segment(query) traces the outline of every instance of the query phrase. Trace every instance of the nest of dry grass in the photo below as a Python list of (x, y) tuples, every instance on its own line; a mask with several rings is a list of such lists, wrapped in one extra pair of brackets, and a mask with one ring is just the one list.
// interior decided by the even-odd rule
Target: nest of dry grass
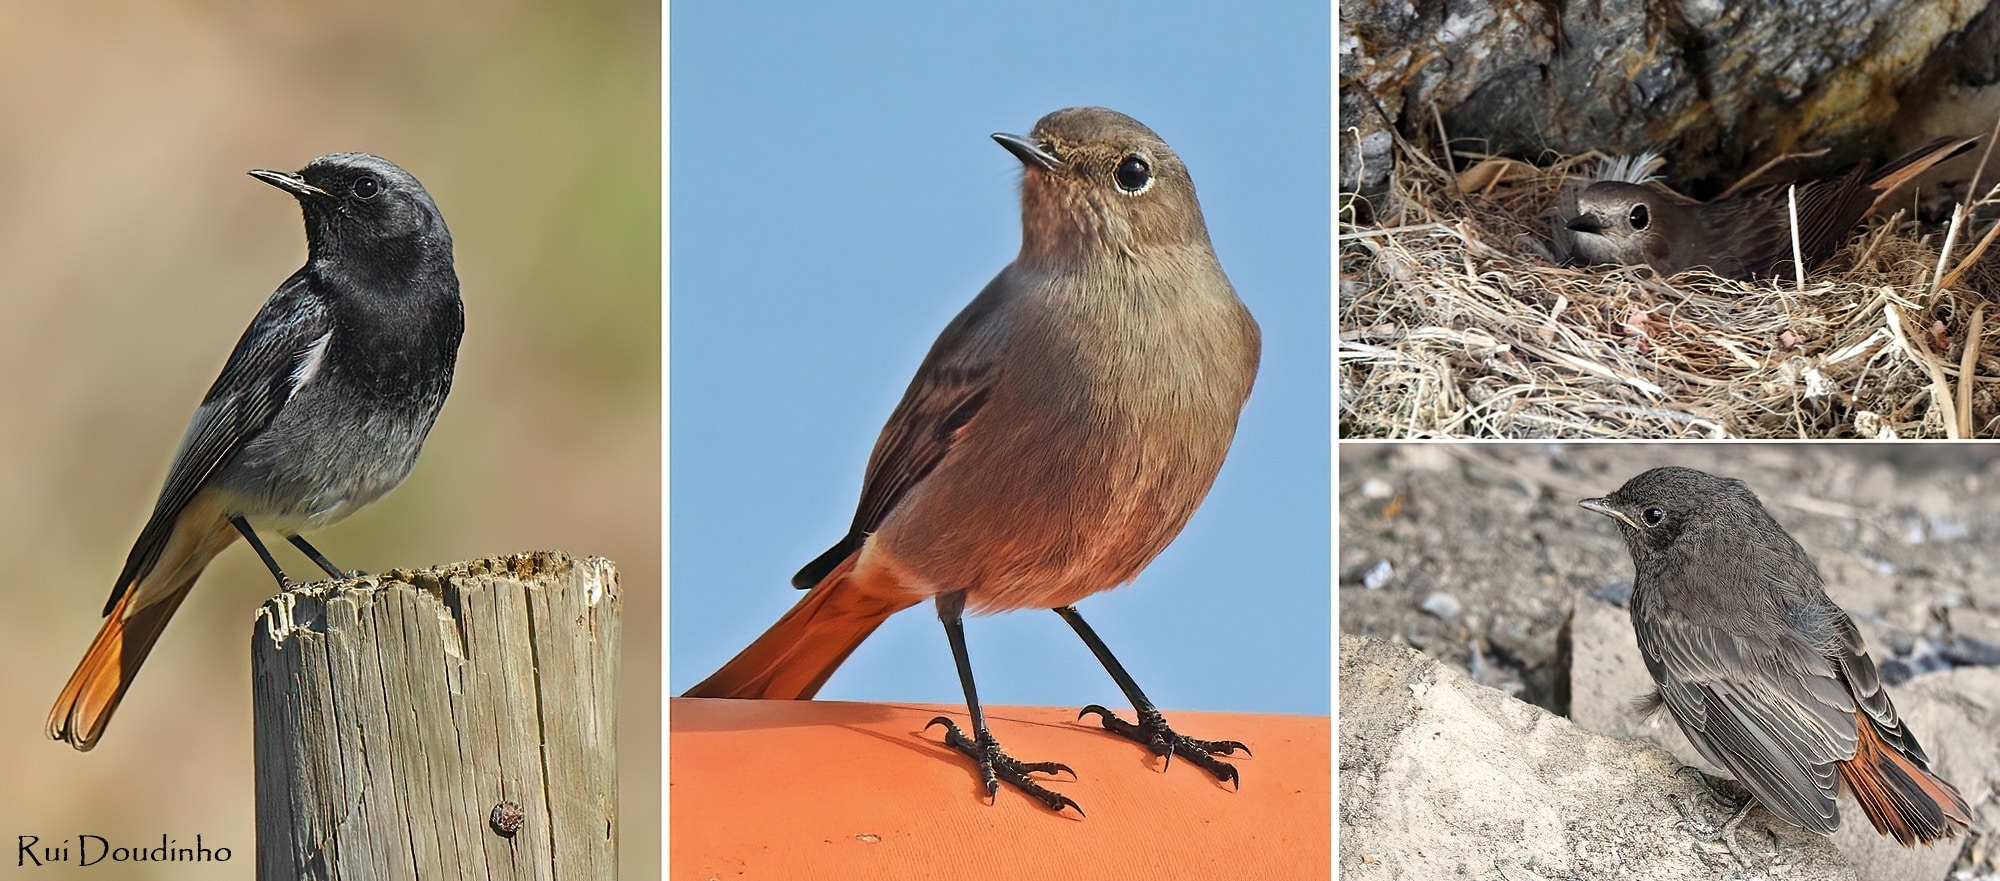
[(1338, 375), (1341, 437), (1661, 438), (1784, 437), (1914, 438), (2000, 436), (2000, 316), (1987, 296), (1999, 275), (1956, 221), (1943, 231), (1920, 229), (1902, 212), (1854, 237), (1847, 250), (1798, 284), (1795, 279), (1735, 281), (1693, 271), (1664, 279), (1645, 267), (1569, 269), (1554, 264), (1546, 244), (1560, 190), (1589, 156), (1542, 168), (1495, 158), (1453, 175), (1413, 155), (1399, 165), (1388, 198), (1372, 203), (1375, 225), (1355, 225), (1344, 210), (1340, 234)]

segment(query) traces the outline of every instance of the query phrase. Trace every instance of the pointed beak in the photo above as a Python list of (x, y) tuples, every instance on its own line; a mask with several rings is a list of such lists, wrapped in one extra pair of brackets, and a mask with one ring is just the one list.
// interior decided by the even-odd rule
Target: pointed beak
[(1591, 498), (1578, 501), (1579, 506), (1587, 510), (1608, 516), (1637, 531), (1640, 527), (1624, 513), (1616, 508), (1609, 498)]
[(1566, 227), (1571, 231), (1594, 234), (1602, 233), (1607, 227), (1596, 214), (1583, 214), (1569, 221)]
[(1060, 163), (1057, 159), (1031, 140), (1020, 136), (1003, 133), (995, 133), (990, 136), (1026, 165), (1038, 166), (1046, 171), (1056, 171)]
[(254, 178), (288, 192), (301, 199), (310, 197), (331, 198), (331, 194), (307, 183), (298, 174), (262, 169), (256, 169), (247, 173)]

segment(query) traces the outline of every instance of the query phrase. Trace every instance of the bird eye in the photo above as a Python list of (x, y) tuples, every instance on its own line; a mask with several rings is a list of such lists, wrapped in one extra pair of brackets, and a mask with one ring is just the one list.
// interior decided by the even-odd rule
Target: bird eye
[(1665, 514), (1663, 510), (1657, 507), (1648, 507), (1643, 511), (1641, 516), (1647, 527), (1656, 527), (1663, 521)]
[(1631, 227), (1635, 230), (1643, 230), (1647, 228), (1650, 220), (1648, 207), (1643, 203), (1632, 206), (1629, 218)]
[(380, 190), (380, 183), (373, 176), (363, 176), (356, 179), (352, 185), (352, 192), (359, 199), (364, 201), (369, 200), (376, 196)]
[(1129, 193), (1139, 193), (1148, 188), (1153, 179), (1149, 164), (1142, 156), (1131, 155), (1124, 158), (1115, 169), (1115, 179), (1120, 188)]

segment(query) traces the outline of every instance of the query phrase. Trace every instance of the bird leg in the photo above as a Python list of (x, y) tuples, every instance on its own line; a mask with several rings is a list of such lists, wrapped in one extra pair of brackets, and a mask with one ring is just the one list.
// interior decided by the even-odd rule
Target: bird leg
[(1244, 743), (1231, 740), (1210, 741), (1191, 738), (1175, 732), (1101, 640), (1073, 607), (1058, 607), (1053, 610), (1070, 624), (1111, 676), (1135, 708), (1137, 723), (1126, 722), (1101, 705), (1089, 705), (1081, 711), (1078, 718), (1094, 713), (1099, 714), (1104, 728), (1124, 738), (1147, 747), (1153, 754), (1164, 757), (1163, 770), (1170, 766), (1173, 756), (1177, 754), (1207, 771), (1219, 782), (1226, 781), (1240, 789), (1239, 773), (1234, 766), (1217, 758), (1213, 754), (1233, 755), (1240, 750), (1247, 756), (1251, 752)]
[(295, 534), (286, 536), (290, 542), (331, 577), (340, 580), (364, 577), (365, 573), (358, 570), (343, 570), (336, 566), (332, 562), (301, 536)]
[(1730, 819), (1717, 828), (1704, 828), (1706, 824), (1697, 821), (1689, 810), (1677, 805), (1677, 809), (1682, 815), (1682, 822), (1676, 825), (1686, 830), (1697, 840), (1706, 843), (1721, 841), (1727, 848), (1740, 867), (1745, 868), (1751, 866), (1751, 860), (1747, 858), (1736, 840), (1735, 833), (1756, 803), (1753, 799), (1736, 810)]
[(231, 516), (229, 521), (246, 539), (276, 579), (282, 592), (291, 590), (294, 586), (281, 567), (244, 519), (240, 516)]
[[(1696, 819), (1694, 809), (1675, 802), (1675, 807), (1683, 819), (1677, 826), (1689, 832), (1692, 837), (1704, 843), (1723, 842), (1740, 867), (1747, 868), (1751, 863), (1736, 840), (1735, 832), (1757, 803), (1753, 797), (1744, 799), (1733, 811), (1731, 818), (1718, 827), (1709, 827), (1707, 823)], [(1704, 772), (1690, 766), (1683, 766), (1675, 772), (1687, 771), (1694, 774), (1710, 797), (1726, 807), (1732, 800), (1726, 802)]]
[(1006, 755), (988, 729), (971, 672), (962, 623), (964, 592), (951, 592), (938, 595), (937, 602), (940, 619), (945, 628), (965, 695), (973, 729), (972, 737), (968, 737), (946, 716), (935, 717), (925, 728), (942, 725), (946, 728), (945, 743), (976, 762), (990, 799), (997, 797), (999, 783), (1003, 781), (1059, 813), (1066, 807), (1076, 809), (1080, 816), (1084, 813), (1074, 800), (1045, 788), (1028, 775), (1032, 773), (1053, 774), (1060, 772), (1075, 777), (1075, 772), (1067, 766), (1052, 762), (1023, 763)]

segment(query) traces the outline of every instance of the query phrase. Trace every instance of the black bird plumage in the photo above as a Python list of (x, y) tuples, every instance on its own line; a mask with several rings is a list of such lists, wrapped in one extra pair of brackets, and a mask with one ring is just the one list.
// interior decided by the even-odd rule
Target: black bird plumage
[(1617, 520), (1636, 569), (1629, 609), (1644, 661), (1658, 688), (1650, 702), (1667, 709), (1699, 753), (1740, 780), (1766, 808), (1789, 822), (1825, 834), (1838, 828), (1836, 797), (1840, 783), (1847, 782), (1876, 828), (1909, 845), (1955, 834), (1969, 824), (1969, 810), (1957, 790), (1929, 770), (1929, 758), (1894, 708), (1852, 619), (1827, 596), (1819, 571), (1804, 549), (1774, 520), (1744, 483), (1685, 468), (1667, 467), (1645, 471), (1606, 498), (1583, 500), (1582, 506)]
[(245, 331), (189, 423), (151, 516), (134, 544), (106, 605), (104, 625), (50, 714), (47, 733), (85, 750), (94, 745), (150, 648), (207, 563), (239, 535), (248, 539), (282, 586), (291, 583), (252, 528), (281, 533), (331, 575), (345, 575), (299, 535), (331, 524), (385, 494), (408, 474), (450, 388), (464, 321), (449, 232), (431, 196), (413, 176), (389, 161), (361, 152), (319, 157), (296, 174), (259, 170), (250, 175), (292, 194), (301, 204), (308, 242), (308, 261), (270, 297)]

